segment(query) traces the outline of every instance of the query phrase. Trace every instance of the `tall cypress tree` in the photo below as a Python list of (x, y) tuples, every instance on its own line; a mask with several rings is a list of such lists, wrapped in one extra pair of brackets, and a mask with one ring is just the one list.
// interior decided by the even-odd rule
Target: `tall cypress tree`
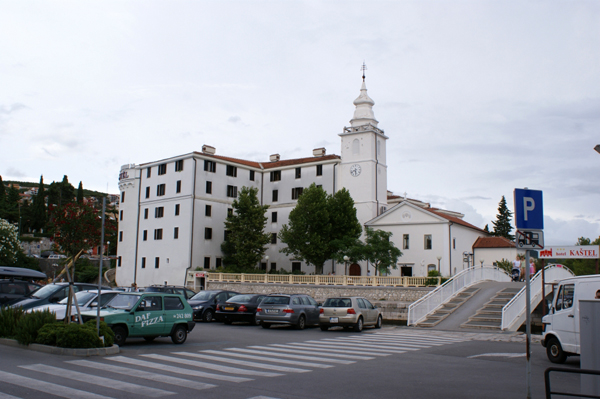
[(6, 204), (7, 200), (6, 189), (2, 180), (2, 178), (0, 175), (0, 219), (6, 219)]
[(32, 212), (32, 228), (39, 231), (45, 228), (47, 221), (47, 212), (45, 200), (46, 194), (42, 175), (40, 178), (40, 182), (38, 187), (38, 191), (36, 195), (33, 199)]
[(512, 213), (507, 207), (506, 200), (503, 195), (498, 208), (498, 213), (495, 221), (492, 221), (494, 228), (492, 235), (500, 237), (504, 237), (511, 240), (515, 240), (515, 236), (510, 233), (513, 228), (511, 225)]
[(75, 197), (75, 189), (72, 184), (69, 183), (67, 175), (64, 175), (62, 182), (60, 183), (60, 187), (61, 205), (64, 205), (73, 202), (73, 201)]
[(76, 194), (77, 202), (79, 204), (83, 203), (83, 197), (84, 199), (83, 191), (82, 182), (80, 181), (77, 191), (77, 196)]

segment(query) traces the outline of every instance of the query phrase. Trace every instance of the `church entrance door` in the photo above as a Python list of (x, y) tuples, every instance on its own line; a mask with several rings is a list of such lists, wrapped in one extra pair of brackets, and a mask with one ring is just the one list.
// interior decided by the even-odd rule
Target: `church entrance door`
[(351, 265), (349, 269), (349, 275), (352, 276), (360, 276), (361, 274), (361, 266), (355, 263)]

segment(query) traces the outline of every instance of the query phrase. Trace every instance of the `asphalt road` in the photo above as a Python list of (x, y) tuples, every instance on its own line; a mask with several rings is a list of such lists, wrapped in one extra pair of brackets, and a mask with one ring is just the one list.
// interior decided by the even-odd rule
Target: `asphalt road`
[[(360, 334), (341, 330), (324, 332), (315, 327), (300, 331), (287, 328), (273, 328), (266, 330), (256, 326), (198, 323), (185, 344), (179, 346), (172, 344), (169, 338), (159, 338), (150, 344), (141, 339), (129, 339), (117, 356), (83, 358), (51, 355), (9, 346), (0, 346), (0, 399), (27, 398), (161, 398), (176, 395), (193, 398), (268, 399), (328, 398), (526, 398), (525, 343), (509, 335), (449, 332), (386, 326), (380, 330), (366, 329)], [(535, 342), (532, 346), (532, 398), (544, 398), (544, 370), (552, 365), (546, 358), (544, 347)], [(579, 377), (571, 373), (552, 378), (553, 387), (564, 391), (579, 392)], [(579, 369), (579, 357), (572, 357), (563, 367)]]

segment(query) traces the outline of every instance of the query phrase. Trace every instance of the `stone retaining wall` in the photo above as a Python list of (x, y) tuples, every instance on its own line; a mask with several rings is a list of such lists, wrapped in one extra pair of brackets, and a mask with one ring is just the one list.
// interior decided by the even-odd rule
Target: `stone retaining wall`
[(319, 302), (322, 302), (329, 297), (340, 296), (361, 296), (368, 299), (382, 310), (384, 320), (406, 320), (408, 307), (412, 303), (423, 297), (436, 287), (382, 287), (360, 286), (341, 286), (307, 285), (274, 284), (252, 283), (216, 282), (210, 281), (207, 285), (207, 289), (215, 290), (217, 289), (230, 290), (245, 293), (267, 294), (274, 293), (301, 293), (310, 295)]

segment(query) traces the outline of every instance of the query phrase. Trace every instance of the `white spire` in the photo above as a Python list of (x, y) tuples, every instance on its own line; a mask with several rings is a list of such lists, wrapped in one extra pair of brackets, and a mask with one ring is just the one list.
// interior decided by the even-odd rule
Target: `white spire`
[(378, 122), (375, 118), (372, 107), (375, 103), (368, 95), (363, 73), (363, 80), (361, 88), (361, 92), (358, 98), (353, 102), (356, 107), (353, 118), (350, 122), (352, 127), (370, 124), (377, 126)]

